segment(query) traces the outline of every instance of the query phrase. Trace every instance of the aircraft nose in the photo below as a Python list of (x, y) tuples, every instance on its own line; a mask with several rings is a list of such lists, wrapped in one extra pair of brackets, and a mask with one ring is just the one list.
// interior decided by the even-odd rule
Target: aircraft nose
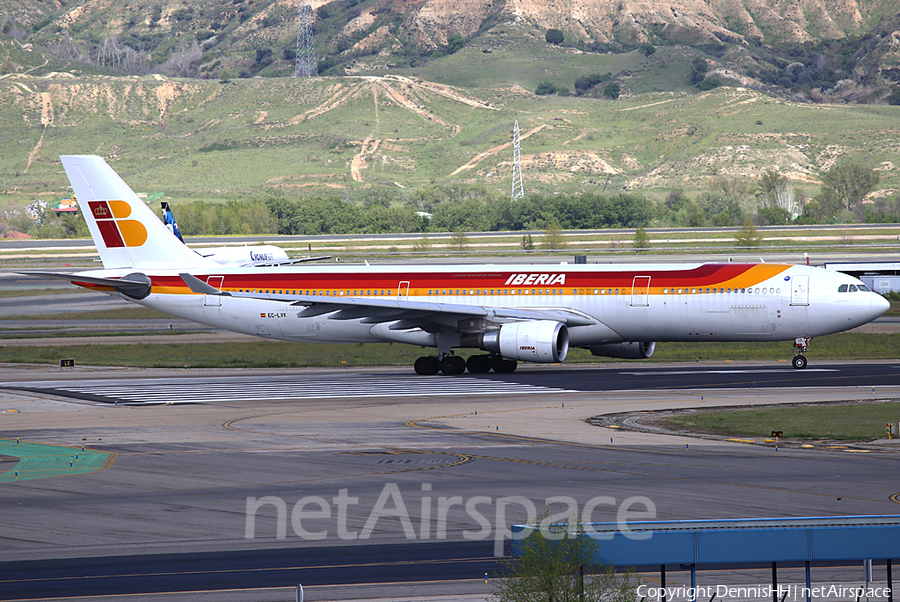
[(879, 317), (885, 313), (889, 310), (891, 306), (889, 301), (884, 297), (874, 292), (873, 297), (871, 303), (873, 312), (875, 317)]

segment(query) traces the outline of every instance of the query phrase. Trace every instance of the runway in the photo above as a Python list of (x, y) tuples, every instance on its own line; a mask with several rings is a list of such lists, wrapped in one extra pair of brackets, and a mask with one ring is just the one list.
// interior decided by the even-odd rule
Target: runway
[[(595, 521), (616, 521), (624, 504), (652, 519), (896, 514), (895, 452), (889, 446), (855, 454), (821, 447), (805, 450), (621, 432), (586, 424), (589, 416), (620, 411), (834, 399), (885, 399), (900, 394), (900, 363), (833, 363), (797, 372), (785, 364), (549, 367), (490, 377), (419, 377), (394, 369), (188, 372), (119, 370), (83, 371), (0, 369), (0, 437), (57, 446), (63, 462), (82, 448), (109, 454), (112, 459), (93, 472), (0, 483), (0, 600), (59, 598), (166, 600), (287, 600), (295, 583), (308, 584), (309, 600), (348, 600), (378, 594), (390, 599), (429, 594), (484, 600), (496, 575), (495, 551), (507, 544), (506, 528), (548, 508)], [(746, 583), (745, 572), (717, 574), (717, 583)], [(818, 569), (816, 579), (842, 579), (839, 569)]]
[(424, 378), (404, 373), (371, 375), (355, 374), (306, 375), (302, 377), (276, 376), (199, 378), (147, 379), (128, 379), (111, 383), (107, 380), (92, 380), (61, 382), (47, 381), (8, 383), (0, 383), (0, 387), (109, 403), (138, 404), (169, 404), (263, 400), (322, 399), (352, 396), (357, 398), (400, 397), (434, 397), (488, 395), (519, 395), (541, 393), (567, 393), (575, 390), (546, 385), (537, 385), (482, 378)]
[(99, 379), (83, 378), (81, 373), (73, 372), (60, 380), (0, 382), (0, 388), (48, 394), (107, 403), (138, 404), (163, 404), (269, 400), (303, 400), (354, 397), (360, 398), (401, 397), (465, 397), (483, 395), (569, 394), (609, 391), (638, 391), (704, 389), (842, 387), (856, 388), (900, 386), (900, 364), (891, 362), (860, 362), (851, 364), (825, 363), (796, 371), (784, 362), (767, 365), (684, 365), (656, 367), (638, 365), (549, 367), (523, 366), (513, 374), (445, 376), (441, 375), (424, 377), (396, 369), (364, 372), (310, 371), (298, 376), (280, 374), (202, 377), (186, 377), (179, 371), (171, 371), (168, 377)]

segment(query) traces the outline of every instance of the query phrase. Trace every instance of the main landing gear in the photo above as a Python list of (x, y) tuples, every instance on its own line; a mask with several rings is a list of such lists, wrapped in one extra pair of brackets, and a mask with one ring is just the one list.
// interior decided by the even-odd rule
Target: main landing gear
[(808, 349), (810, 338), (801, 338), (803, 337), (795, 339), (793, 348), (794, 356), (792, 360), (792, 367), (799, 370), (805, 369), (808, 363), (807, 359), (804, 355), (805, 351)]
[(472, 355), (466, 360), (458, 356), (447, 354), (442, 354), (438, 356), (427, 356), (418, 358), (414, 364), (415, 372), (420, 375), (434, 375), (440, 372), (446, 375), (456, 375), (463, 374), (466, 370), (474, 374), (483, 374), (493, 370), (498, 373), (512, 373), (516, 368), (518, 363), (514, 360), (507, 360), (496, 354)]

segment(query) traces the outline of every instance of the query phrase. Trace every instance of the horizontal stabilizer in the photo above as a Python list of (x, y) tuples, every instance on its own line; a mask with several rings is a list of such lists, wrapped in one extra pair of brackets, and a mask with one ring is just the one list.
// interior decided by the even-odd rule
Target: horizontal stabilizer
[(108, 287), (133, 299), (144, 299), (151, 293), (151, 281), (147, 276), (141, 273), (133, 273), (119, 279), (95, 277), (69, 273), (41, 272), (18, 272), (19, 274), (43, 278), (65, 280), (77, 285), (90, 285)]

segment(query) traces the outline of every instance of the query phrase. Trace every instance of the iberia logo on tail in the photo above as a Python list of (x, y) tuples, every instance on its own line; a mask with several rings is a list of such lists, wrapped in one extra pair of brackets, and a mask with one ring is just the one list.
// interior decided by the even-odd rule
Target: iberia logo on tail
[(91, 213), (97, 224), (105, 244), (108, 248), (137, 247), (142, 245), (146, 242), (148, 235), (146, 228), (137, 220), (127, 219), (131, 214), (132, 210), (127, 202), (120, 200), (111, 200), (107, 201), (90, 201), (89, 205)]

